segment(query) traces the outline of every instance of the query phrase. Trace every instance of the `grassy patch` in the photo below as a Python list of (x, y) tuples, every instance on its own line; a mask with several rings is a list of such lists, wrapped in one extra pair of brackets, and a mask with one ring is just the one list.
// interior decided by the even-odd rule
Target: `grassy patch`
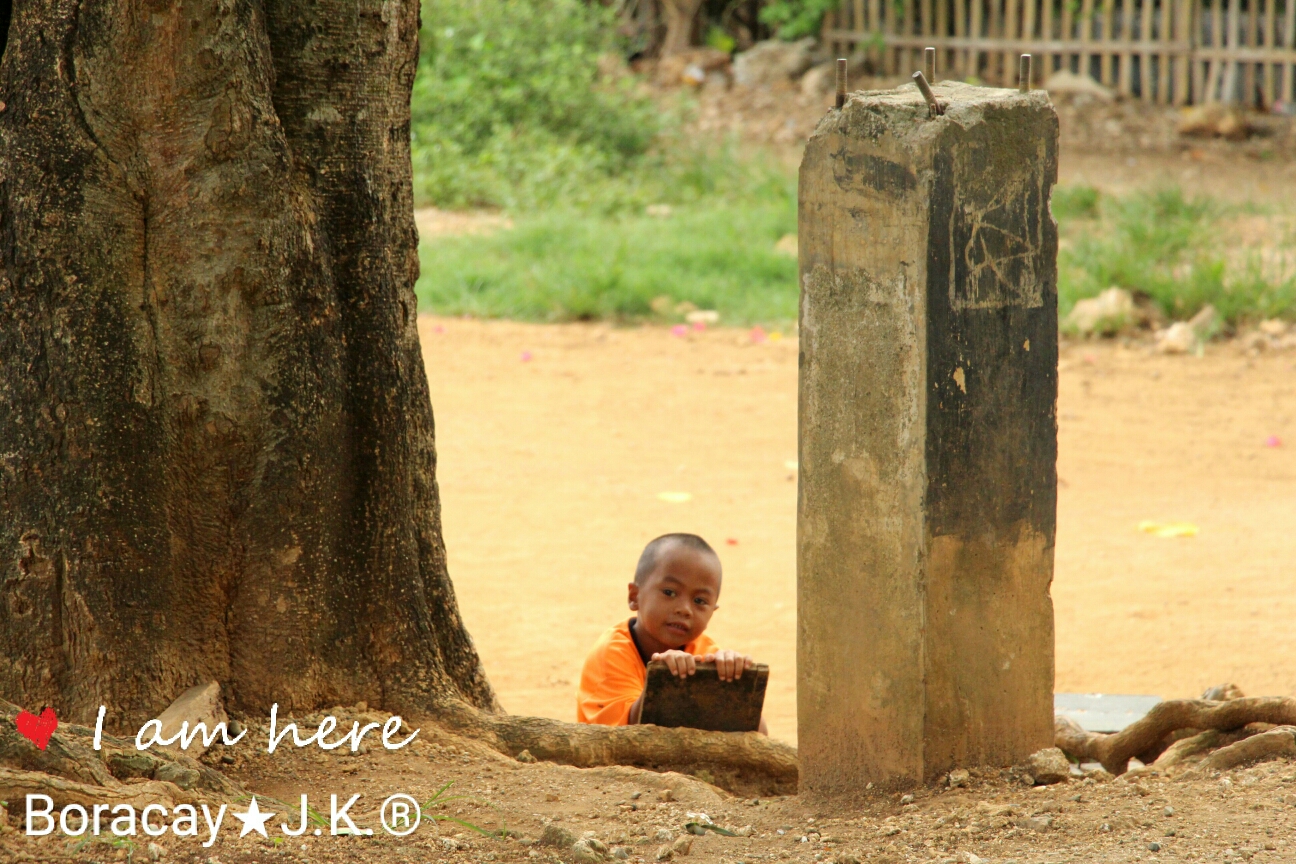
[(1094, 296), (1112, 285), (1146, 296), (1170, 319), (1185, 319), (1211, 303), (1230, 327), (1263, 318), (1296, 316), (1296, 272), (1289, 264), (1290, 232), (1281, 228), (1271, 232), (1268, 245), (1245, 246), (1246, 234), (1237, 224), (1249, 212), (1208, 199), (1187, 199), (1177, 187), (1121, 197), (1102, 196), (1089, 187), (1056, 190), (1053, 205), (1064, 243), (1059, 256), (1059, 304), (1064, 317), (1078, 299)]
[(777, 323), (795, 320), (797, 312), (797, 259), (774, 252), (775, 242), (796, 229), (795, 206), (778, 200), (756, 204), (729, 204), (714, 201), (676, 209), (666, 218), (644, 215), (599, 216), (568, 211), (518, 217), (513, 229), (485, 237), (444, 238), (421, 246), (422, 275), (416, 288), (422, 308), (444, 313), (544, 321), (596, 319), (626, 320), (653, 316), (652, 301), (666, 295), (676, 304), (686, 300), (699, 308), (720, 310), (723, 323)]

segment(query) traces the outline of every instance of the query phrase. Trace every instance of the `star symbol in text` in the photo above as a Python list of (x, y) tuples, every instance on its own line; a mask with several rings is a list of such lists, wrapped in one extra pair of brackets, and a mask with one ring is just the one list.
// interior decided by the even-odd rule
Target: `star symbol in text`
[(273, 812), (260, 810), (255, 796), (253, 796), (247, 812), (241, 813), (231, 811), (233, 816), (243, 822), (243, 827), (239, 836), (242, 837), (254, 831), (258, 833), (263, 837), (268, 837), (265, 825), (266, 821), (273, 816)]

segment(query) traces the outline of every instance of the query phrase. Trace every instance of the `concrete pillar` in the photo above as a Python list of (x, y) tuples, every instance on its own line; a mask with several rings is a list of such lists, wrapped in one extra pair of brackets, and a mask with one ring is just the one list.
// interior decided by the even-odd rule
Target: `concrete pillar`
[(801, 278), (798, 545), (798, 731), (802, 791), (812, 796), (849, 796), (871, 783), (891, 789), (932, 779), (956, 766), (1009, 765), (1051, 743), (1054, 635), (1051, 596), (1056, 499), (1057, 233), (1047, 205), (1056, 176), (1057, 120), (1046, 95), (949, 83), (934, 87), (946, 113), (933, 119), (915, 87), (855, 95), (821, 121), (805, 151), (800, 175), (799, 238)]

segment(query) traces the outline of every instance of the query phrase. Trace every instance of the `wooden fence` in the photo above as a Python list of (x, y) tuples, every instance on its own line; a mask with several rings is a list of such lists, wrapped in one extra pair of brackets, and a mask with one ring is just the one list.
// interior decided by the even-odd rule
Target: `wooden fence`
[(1059, 68), (1087, 75), (1124, 94), (1154, 102), (1180, 105), (1219, 101), (1269, 108), (1276, 101), (1292, 103), (1296, 70), (1296, 0), (845, 0), (841, 8), (825, 18), (825, 40), (833, 45), (837, 57), (863, 53), (880, 73), (907, 75), (922, 68), (923, 48), (936, 47), (938, 77), (976, 78), (1005, 85), (1016, 84), (1018, 55), (1030, 52), (1037, 86)]

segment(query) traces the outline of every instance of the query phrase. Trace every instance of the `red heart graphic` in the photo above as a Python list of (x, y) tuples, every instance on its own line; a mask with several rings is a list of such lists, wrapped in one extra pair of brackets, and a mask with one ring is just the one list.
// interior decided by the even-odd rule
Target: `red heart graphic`
[(58, 722), (55, 712), (52, 708), (46, 707), (39, 717), (25, 710), (19, 713), (15, 720), (18, 732), (31, 741), (41, 750), (45, 750), (50, 738), (57, 728)]

